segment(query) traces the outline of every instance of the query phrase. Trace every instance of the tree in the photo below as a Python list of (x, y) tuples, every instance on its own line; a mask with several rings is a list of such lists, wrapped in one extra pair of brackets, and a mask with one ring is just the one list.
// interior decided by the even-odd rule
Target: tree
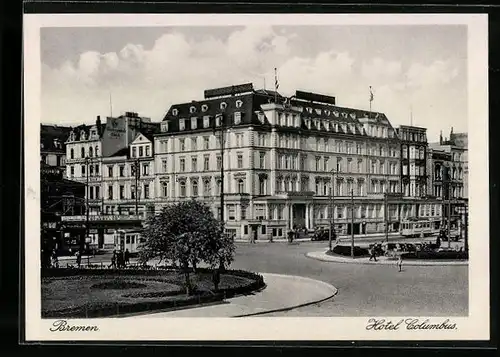
[(143, 263), (155, 258), (165, 261), (169, 260), (179, 265), (183, 272), (185, 280), (186, 293), (191, 295), (192, 291), (190, 280), (190, 263), (195, 269), (198, 262), (205, 262), (213, 269), (217, 264), (228, 265), (232, 262), (234, 253), (234, 242), (224, 234), (224, 227), (222, 223), (215, 219), (211, 210), (206, 204), (195, 200), (191, 200), (170, 205), (163, 208), (159, 214), (147, 218), (143, 233), (144, 243), (141, 244), (139, 258)]

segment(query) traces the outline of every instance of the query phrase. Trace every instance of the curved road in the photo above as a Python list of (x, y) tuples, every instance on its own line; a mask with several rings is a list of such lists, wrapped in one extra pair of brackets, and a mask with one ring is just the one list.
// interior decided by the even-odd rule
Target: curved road
[(265, 316), (383, 316), (466, 316), (468, 312), (468, 266), (427, 266), (403, 267), (403, 272), (398, 272), (396, 266), (380, 265), (369, 265), (323, 262), (305, 257), (306, 252), (326, 249), (327, 243), (314, 242), (304, 242), (294, 245), (279, 243), (237, 243), (236, 258), (230, 268), (249, 270), (259, 272), (297, 275), (320, 280), (331, 284), (339, 290), (334, 300), (285, 312), (266, 315)]

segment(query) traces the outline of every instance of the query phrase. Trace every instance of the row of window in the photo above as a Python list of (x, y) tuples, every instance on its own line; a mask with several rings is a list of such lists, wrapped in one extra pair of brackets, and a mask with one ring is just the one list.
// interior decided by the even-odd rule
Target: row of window
[[(95, 139), (99, 138), (98, 137), (97, 129), (91, 129), (89, 135), (89, 137), (87, 137), (87, 133), (83, 130), (80, 131), (80, 140), (84, 140), (91, 139), (89, 140)], [(69, 141), (75, 141), (76, 137), (76, 133), (75, 132), (71, 132), (69, 137)]]
[[(115, 195), (115, 187), (111, 185), (107, 187), (107, 199), (110, 200), (119, 199), (123, 200), (128, 199), (136, 199), (136, 189), (135, 185), (130, 185), (130, 187), (127, 187), (124, 185), (117, 186), (118, 190)], [(138, 187), (139, 194), (138, 198), (147, 199), (151, 198), (150, 195), (150, 184), (144, 183)]]
[[(86, 147), (81, 147), (80, 150), (80, 158), (93, 157), (99, 157), (99, 146), (96, 145), (95, 148), (93, 146), (89, 146), (86, 151)], [(69, 151), (69, 155), (70, 159), (76, 159), (75, 153), (75, 149), (70, 147)]]
[[(127, 165), (123, 164), (121, 165), (117, 165), (118, 169), (118, 177), (132, 177), (135, 175), (134, 170), (134, 164)], [(99, 168), (99, 164), (88, 164), (89, 170), (89, 176), (96, 176), (100, 175)], [(149, 176), (150, 172), (149, 168), (151, 164), (147, 163), (144, 163), (140, 166), (141, 168), (140, 176)], [(115, 177), (115, 165), (107, 165), (107, 177)], [(87, 175), (86, 168), (87, 164), (80, 164), (80, 176), (82, 177)], [(75, 165), (69, 165), (69, 177), (75, 177)]]
[(132, 148), (132, 157), (135, 158), (146, 157), (150, 157), (151, 155), (151, 145), (149, 144), (146, 144), (142, 145), (134, 145)]
[(412, 159), (421, 159), (421, 160), (425, 159), (425, 149), (426, 148), (422, 147), (417, 148), (413, 146), (402, 145), (402, 158), (405, 159), (409, 158)]

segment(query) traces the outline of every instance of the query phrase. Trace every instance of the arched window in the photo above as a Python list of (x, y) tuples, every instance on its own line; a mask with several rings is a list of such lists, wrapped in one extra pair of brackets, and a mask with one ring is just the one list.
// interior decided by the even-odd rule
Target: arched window
[(244, 183), (243, 179), (239, 179), (238, 182), (238, 193), (244, 193)]
[(70, 150), (70, 159), (74, 159), (74, 150), (72, 147)]
[(216, 194), (219, 195), (221, 191), (221, 180), (219, 179), (217, 180), (216, 181)]
[(97, 145), (95, 148), (95, 156), (98, 157), (99, 155), (99, 148)]
[(195, 106), (191, 106), (190, 109), (190, 113), (194, 113), (196, 111), (196, 107)]
[(220, 109), (224, 110), (225, 109), (227, 108), (227, 104), (225, 102), (221, 102), (220, 105)]
[(82, 147), (81, 150), (81, 157), (84, 158), (85, 156), (85, 148)]
[(172, 115), (177, 116), (178, 114), (178, 109), (173, 109), (172, 111)]
[(168, 182), (163, 182), (162, 185), (162, 191), (163, 197), (167, 197), (169, 196), (168, 191)]
[(237, 100), (236, 103), (236, 108), (241, 108), (241, 107), (243, 103), (241, 100)]
[(197, 180), (193, 180), (192, 183), (192, 196), (193, 196), (197, 197), (198, 195), (198, 182)]
[(93, 148), (91, 147), (89, 147), (89, 157), (93, 157)]
[(179, 186), (180, 184), (180, 197), (185, 197), (186, 195), (186, 185), (185, 181), (180, 181)]

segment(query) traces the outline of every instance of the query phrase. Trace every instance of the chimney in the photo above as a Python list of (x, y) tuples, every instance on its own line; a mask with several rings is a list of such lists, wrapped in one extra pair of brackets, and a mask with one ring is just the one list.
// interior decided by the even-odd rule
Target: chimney
[(97, 130), (99, 137), (101, 134), (101, 120), (99, 115), (98, 114), (96, 121)]

